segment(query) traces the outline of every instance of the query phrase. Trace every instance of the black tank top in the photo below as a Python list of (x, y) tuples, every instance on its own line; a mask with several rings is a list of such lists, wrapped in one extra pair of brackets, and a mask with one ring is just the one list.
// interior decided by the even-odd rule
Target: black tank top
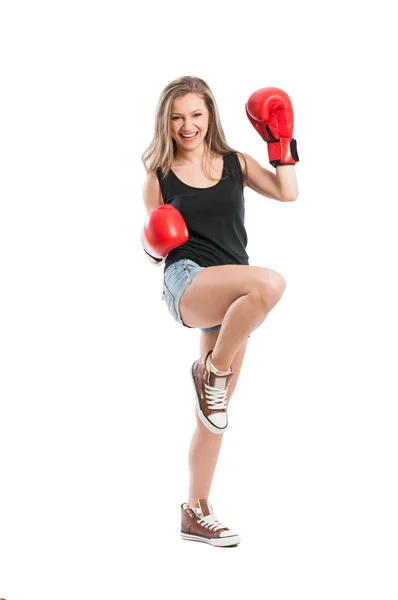
[(243, 192), (243, 179), (241, 166), (236, 151), (224, 156), (224, 165), (221, 179), (216, 185), (206, 188), (196, 188), (183, 183), (171, 169), (164, 179), (160, 166), (156, 171), (165, 205), (170, 203), (181, 213), (188, 228), (189, 238), (187, 242), (171, 251), (166, 258), (165, 265), (165, 270), (173, 263), (183, 258), (190, 259), (203, 267), (215, 266), (229, 264), (249, 265), (249, 258), (246, 252), (247, 240), (247, 235), (244, 224), (245, 208), (245, 202)]

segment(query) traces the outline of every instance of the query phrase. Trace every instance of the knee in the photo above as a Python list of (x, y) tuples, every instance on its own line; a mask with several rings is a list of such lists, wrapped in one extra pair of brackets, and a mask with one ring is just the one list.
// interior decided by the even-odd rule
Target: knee
[(286, 287), (286, 281), (282, 274), (276, 271), (272, 271), (272, 277), (270, 283), (270, 285), (276, 297), (277, 295), (278, 299), (280, 299), (284, 292)]
[(286, 287), (286, 281), (282, 275), (276, 271), (269, 270), (269, 277), (259, 283), (254, 291), (254, 296), (263, 309), (267, 311), (271, 310), (279, 301), (283, 294)]

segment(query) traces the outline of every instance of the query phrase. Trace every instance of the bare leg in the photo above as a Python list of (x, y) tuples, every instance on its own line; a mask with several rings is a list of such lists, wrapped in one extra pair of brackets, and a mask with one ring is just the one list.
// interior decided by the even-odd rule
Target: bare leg
[(276, 271), (264, 268), (238, 265), (226, 265), (206, 268), (197, 275), (181, 297), (180, 304), (180, 311), (184, 323), (193, 327), (210, 327), (218, 323), (223, 323), (212, 356), (212, 364), (221, 371), (227, 371), (239, 349), (249, 336), (265, 319), (268, 314), (280, 299), (286, 287), (286, 283), (282, 275)]
[[(208, 332), (201, 335), (200, 356), (205, 356), (209, 350), (214, 349), (211, 358), (212, 364), (221, 371), (226, 371), (231, 367), (234, 374), (228, 387), (227, 400), (228, 403), (237, 383), (246, 348), (248, 336), (261, 324), (282, 296), (286, 284), (282, 274), (270, 269), (240, 265), (226, 265), (206, 268), (197, 275), (182, 296), (179, 305), (183, 322), (192, 327), (210, 327), (222, 322), (221, 332)], [(200, 421), (195, 407), (197, 424), (192, 440), (189, 453), (190, 483), (189, 492), (189, 506), (196, 506), (198, 498), (208, 498), (219, 454), (223, 435), (211, 433)]]
[[(198, 416), (195, 408), (197, 424), (192, 439), (189, 452), (189, 463), (190, 475), (189, 496), (188, 505), (192, 507), (196, 505), (199, 498), (208, 499), (214, 474), (220, 451), (223, 435), (212, 433), (203, 425)], [(228, 389), (227, 400), (228, 405), (238, 380), (246, 349), (247, 343), (247, 339), (242, 345), (232, 362), (232, 368), (234, 375), (231, 381)], [(209, 350), (213, 348), (219, 335), (218, 331), (201, 333), (200, 346), (200, 356), (206, 355)]]
[(227, 311), (223, 321), (218, 338), (211, 356), (211, 362), (218, 369), (222, 371), (228, 371), (238, 350), (251, 333), (264, 321), (272, 308), (278, 301), (282, 292), (276, 296), (274, 292), (263, 295), (254, 292), (239, 298), (233, 302)]

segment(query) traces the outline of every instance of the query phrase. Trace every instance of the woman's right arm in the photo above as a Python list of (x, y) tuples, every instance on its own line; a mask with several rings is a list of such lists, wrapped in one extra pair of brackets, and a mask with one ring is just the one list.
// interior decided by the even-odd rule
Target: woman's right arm
[(159, 206), (164, 204), (160, 187), (159, 182), (155, 171), (148, 174), (143, 187), (143, 198), (146, 210), (148, 215), (153, 210)]
[[(164, 204), (159, 182), (155, 171), (148, 174), (143, 187), (143, 198), (146, 211), (148, 215), (155, 209)], [(146, 252), (149, 261), (156, 266), (160, 266), (164, 264), (165, 259), (156, 259), (150, 255)]]

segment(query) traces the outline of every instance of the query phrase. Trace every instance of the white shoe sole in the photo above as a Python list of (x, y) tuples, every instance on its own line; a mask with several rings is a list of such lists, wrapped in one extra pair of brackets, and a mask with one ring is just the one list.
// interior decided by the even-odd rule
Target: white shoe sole
[(190, 541), (195, 541), (200, 542), (207, 543), (213, 546), (224, 547), (235, 546), (239, 544), (241, 540), (239, 535), (233, 535), (228, 537), (220, 538), (208, 538), (197, 535), (191, 534), (186, 534), (181, 531), (181, 538)]
[(201, 409), (198, 391), (195, 382), (194, 377), (193, 364), (190, 370), (190, 374), (195, 392), (197, 412), (201, 421), (207, 429), (216, 434), (223, 434), (227, 428), (228, 424), (225, 428), (218, 428), (212, 424), (208, 420)]

